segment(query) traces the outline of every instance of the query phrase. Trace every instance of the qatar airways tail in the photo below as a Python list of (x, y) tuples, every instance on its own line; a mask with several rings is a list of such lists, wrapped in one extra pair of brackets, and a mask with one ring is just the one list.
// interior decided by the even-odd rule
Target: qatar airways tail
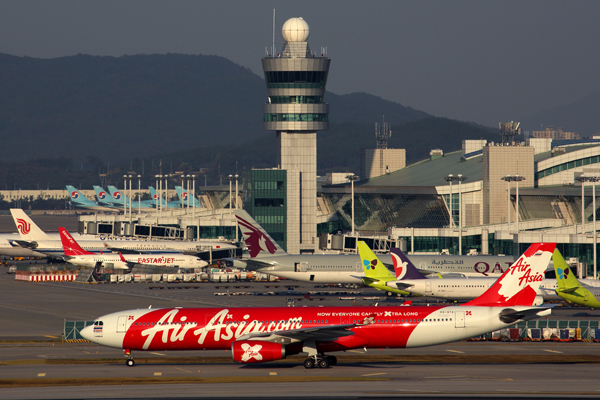
[(428, 346), (461, 340), (508, 327), (514, 324), (550, 314), (551, 306), (534, 306), (535, 291), (552, 255), (555, 244), (539, 243), (531, 246), (498, 280), (486, 293), (471, 302), (458, 306), (407, 306), (401, 307), (382, 305), (376, 307), (354, 306), (330, 307), (245, 307), (138, 309), (120, 311), (97, 318), (94, 323), (81, 331), (82, 337), (99, 344), (123, 349), (127, 358), (126, 365), (134, 366), (132, 351), (210, 350), (232, 350), (233, 361), (243, 363), (256, 363), (283, 359), (291, 355), (306, 353), (304, 368), (327, 368), (337, 363), (336, 357), (325, 353), (362, 348), (404, 348)]

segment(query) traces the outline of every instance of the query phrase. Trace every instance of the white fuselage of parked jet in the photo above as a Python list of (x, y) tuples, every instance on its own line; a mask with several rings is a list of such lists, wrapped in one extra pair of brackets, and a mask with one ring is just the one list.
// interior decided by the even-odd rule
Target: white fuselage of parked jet
[(99, 254), (70, 256), (66, 257), (68, 263), (78, 266), (92, 268), (100, 265), (108, 269), (129, 269), (132, 264), (139, 264), (164, 267), (183, 268), (201, 268), (207, 266), (207, 262), (196, 257), (188, 255), (178, 254), (158, 254), (122, 255), (112, 253), (108, 254)]

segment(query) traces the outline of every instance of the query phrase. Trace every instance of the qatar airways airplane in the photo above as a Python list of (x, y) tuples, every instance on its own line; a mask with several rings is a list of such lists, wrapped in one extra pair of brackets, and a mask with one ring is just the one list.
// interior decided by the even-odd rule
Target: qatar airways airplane
[(537, 288), (555, 248), (555, 243), (534, 243), (482, 296), (460, 306), (387, 306), (367, 307), (361, 306), (321, 307), (183, 308), (125, 310), (102, 316), (81, 331), (81, 335), (92, 342), (111, 347), (123, 349), (127, 358), (126, 365), (134, 366), (132, 351), (205, 350), (232, 350), (233, 361), (243, 363), (255, 363), (283, 359), (293, 354), (307, 353), (304, 368), (326, 368), (337, 363), (336, 357), (324, 353), (362, 348), (404, 348), (428, 346), (461, 340), (511, 326), (516, 323), (551, 314), (551, 306), (533, 306)]
[(61, 227), (59, 230), (63, 247), (65, 261), (74, 265), (91, 268), (99, 266), (107, 267), (111, 269), (129, 269), (136, 264), (178, 268), (201, 268), (207, 266), (207, 262), (194, 256), (181, 254), (139, 254), (135, 255), (127, 254), (125, 256), (120, 253), (111, 253), (97, 254), (82, 249), (79, 245), (65, 229)]
[[(240, 229), (249, 252), (250, 258), (240, 260), (230, 259), (234, 266), (294, 280), (318, 283), (337, 283), (362, 284), (363, 268), (359, 254), (288, 254), (274, 241), (264, 229), (243, 210), (233, 210), (237, 218)], [(422, 273), (427, 274), (437, 273), (446, 274), (459, 274), (467, 276), (490, 276), (499, 277), (514, 261), (513, 256), (497, 256), (485, 255), (469, 256), (447, 255), (410, 255), (410, 259)], [(391, 255), (380, 255), (381, 262), (391, 267), (392, 263)]]

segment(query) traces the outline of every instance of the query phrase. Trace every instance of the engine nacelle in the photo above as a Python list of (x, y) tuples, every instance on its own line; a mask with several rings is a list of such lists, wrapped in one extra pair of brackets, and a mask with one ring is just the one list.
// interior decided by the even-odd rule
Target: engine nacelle
[(243, 363), (256, 363), (284, 359), (286, 358), (286, 353), (285, 346), (281, 344), (265, 341), (248, 340), (244, 341), (235, 341), (231, 343), (233, 361)]

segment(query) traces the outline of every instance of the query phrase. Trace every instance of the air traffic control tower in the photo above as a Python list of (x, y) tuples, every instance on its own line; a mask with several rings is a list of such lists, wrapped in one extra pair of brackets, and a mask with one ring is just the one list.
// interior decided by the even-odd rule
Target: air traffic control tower
[(316, 214), (317, 208), (316, 179), (317, 151), (317, 130), (328, 130), (328, 104), (323, 102), (330, 62), (329, 58), (311, 53), (307, 40), (309, 36), (309, 26), (302, 18), (296, 17), (288, 20), (283, 24), (282, 33), (285, 43), (281, 54), (273, 54), (262, 59), (269, 100), (264, 107), (264, 129), (276, 131), (279, 147), (277, 164), (281, 170), (287, 170), (287, 252), (294, 253), (314, 250), (318, 247)]

